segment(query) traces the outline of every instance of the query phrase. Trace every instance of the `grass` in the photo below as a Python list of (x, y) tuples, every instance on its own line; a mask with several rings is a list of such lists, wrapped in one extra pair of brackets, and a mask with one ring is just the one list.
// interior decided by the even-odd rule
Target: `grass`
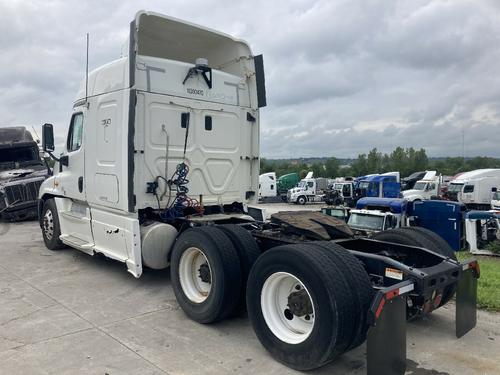
[(479, 256), (471, 254), (468, 252), (459, 252), (457, 255), (458, 259), (462, 261), (474, 257), (478, 259), (480, 270), (480, 278), (478, 281), (478, 307), (492, 311), (500, 312), (500, 257), (486, 256)]

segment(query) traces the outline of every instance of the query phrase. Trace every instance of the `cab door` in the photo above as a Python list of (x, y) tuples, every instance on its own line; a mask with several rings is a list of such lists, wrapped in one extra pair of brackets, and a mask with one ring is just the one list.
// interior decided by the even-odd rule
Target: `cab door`
[(93, 240), (90, 220), (91, 216), (89, 207), (86, 200), (85, 155), (84, 135), (85, 131), (85, 119), (84, 112), (74, 112), (71, 119), (66, 145), (66, 151), (60, 156), (60, 172), (57, 179), (60, 188), (63, 193), (64, 199), (56, 199), (59, 214), (59, 218), (61, 229), (61, 240), (68, 245), (85, 250), (91, 251)]

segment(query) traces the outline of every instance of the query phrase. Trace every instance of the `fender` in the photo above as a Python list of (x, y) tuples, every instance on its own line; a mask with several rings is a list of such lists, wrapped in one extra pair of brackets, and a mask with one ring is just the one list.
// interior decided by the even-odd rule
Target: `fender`
[(64, 197), (63, 193), (59, 188), (59, 184), (56, 176), (51, 176), (44, 181), (41, 185), (39, 190), (37, 206), (38, 219), (40, 223), (40, 218), (42, 213), (44, 202), (48, 199), (59, 197)]

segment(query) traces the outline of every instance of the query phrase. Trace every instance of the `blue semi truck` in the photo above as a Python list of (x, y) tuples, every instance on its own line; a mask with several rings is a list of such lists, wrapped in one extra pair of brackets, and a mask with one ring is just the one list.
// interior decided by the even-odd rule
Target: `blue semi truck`
[(399, 198), (401, 195), (401, 187), (399, 173), (397, 172), (388, 172), (390, 173), (364, 176), (356, 178), (354, 184), (354, 189), (355, 201), (365, 197), (392, 198)]
[(378, 198), (366, 197), (358, 200), (355, 209), (351, 210), (348, 223), (351, 228), (357, 230), (372, 233), (395, 228), (415, 226), (428, 229), (436, 233), (446, 240), (451, 247), (456, 251), (464, 248), (465, 242), (464, 220), (465, 210), (465, 205), (455, 202), (435, 200), (408, 202), (407, 200), (398, 198)]

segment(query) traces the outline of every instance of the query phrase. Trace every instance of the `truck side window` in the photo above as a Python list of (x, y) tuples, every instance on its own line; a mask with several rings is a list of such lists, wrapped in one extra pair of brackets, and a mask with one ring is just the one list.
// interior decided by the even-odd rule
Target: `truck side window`
[(474, 192), (474, 185), (465, 185), (463, 191), (463, 193), (470, 193)]
[(392, 218), (391, 216), (387, 216), (385, 219), (384, 231), (385, 230), (392, 228)]
[(212, 117), (210, 116), (205, 116), (205, 130), (210, 131), (212, 130)]
[(75, 113), (72, 117), (68, 135), (67, 144), (67, 151), (69, 152), (78, 150), (81, 146), (83, 138), (83, 113)]
[(307, 183), (308, 187), (313, 187), (313, 182), (309, 182)]

